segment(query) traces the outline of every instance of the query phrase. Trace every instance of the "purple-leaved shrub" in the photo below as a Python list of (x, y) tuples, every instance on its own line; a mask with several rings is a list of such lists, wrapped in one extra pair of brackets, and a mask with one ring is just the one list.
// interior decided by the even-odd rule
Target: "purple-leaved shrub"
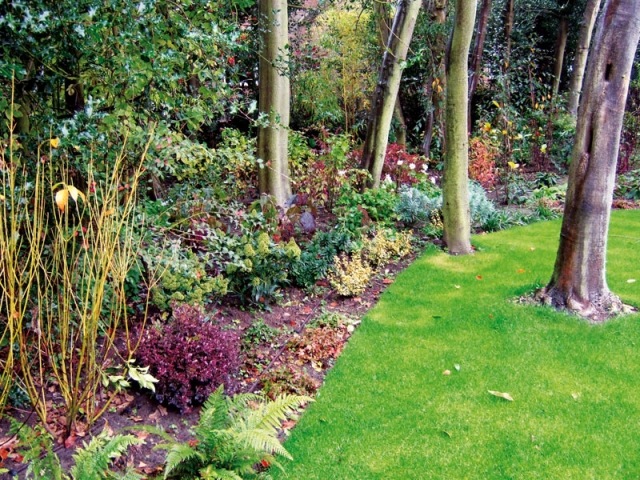
[(158, 379), (155, 396), (158, 401), (164, 404), (176, 407), (184, 412), (189, 411), (195, 404), (202, 404), (217, 387), (227, 381), (231, 372), (237, 365), (239, 350), (239, 337), (232, 332), (223, 330), (218, 326), (206, 321), (199, 307), (186, 304), (173, 306), (173, 314), (169, 322), (158, 327), (154, 325), (145, 331), (137, 355), (139, 364), (149, 366), (149, 373)]

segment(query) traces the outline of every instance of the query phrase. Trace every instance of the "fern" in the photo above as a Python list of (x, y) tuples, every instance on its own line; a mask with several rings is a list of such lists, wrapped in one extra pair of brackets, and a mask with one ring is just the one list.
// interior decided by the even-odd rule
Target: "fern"
[[(224, 396), (223, 387), (219, 387), (205, 402), (198, 425), (194, 429), (197, 440), (186, 445), (176, 442), (163, 444), (156, 447), (168, 450), (164, 478), (237, 480), (250, 479), (267, 479), (271, 477), (266, 474), (256, 472), (255, 465), (263, 461), (282, 469), (275, 456), (291, 457), (278, 440), (277, 434), (282, 422), (295, 413), (298, 408), (313, 399), (302, 396), (282, 396), (271, 402), (263, 396), (254, 394), (240, 394), (230, 398)], [(166, 433), (162, 435), (166, 439)]]
[[(110, 438), (106, 427), (100, 434), (92, 439), (88, 445), (84, 443), (84, 448), (78, 450), (74, 455), (75, 464), (70, 471), (71, 475), (74, 480), (99, 480), (119, 477), (109, 471), (109, 467), (112, 461), (122, 456), (131, 445), (137, 445), (144, 442), (131, 435), (116, 435)], [(125, 475), (120, 477), (129, 480), (138, 480), (144, 478), (129, 470)]]

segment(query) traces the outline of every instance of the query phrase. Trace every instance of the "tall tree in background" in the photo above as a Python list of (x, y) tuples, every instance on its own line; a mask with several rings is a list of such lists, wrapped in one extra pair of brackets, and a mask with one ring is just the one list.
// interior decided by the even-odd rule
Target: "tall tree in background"
[(571, 115), (575, 117), (577, 115), (578, 107), (589, 50), (593, 29), (602, 0), (588, 0), (586, 6), (580, 29), (579, 37), (573, 66), (573, 70), (569, 88), (569, 92), (568, 109)]
[(576, 134), (569, 173), (569, 181), (559, 247), (554, 270), (550, 283), (542, 293), (546, 302), (561, 308), (568, 308), (595, 320), (602, 320), (609, 314), (621, 310), (621, 301), (609, 291), (606, 279), (606, 257), (607, 239), (621, 131), (632, 66), (640, 34), (640, 0), (606, 0), (598, 25), (585, 79), (585, 89), (579, 110)]
[(391, 31), (383, 57), (382, 64), (377, 84), (374, 93), (361, 162), (361, 167), (369, 171), (371, 175), (369, 186), (375, 188), (379, 186), (388, 140), (391, 123), (401, 78), (403, 66), (421, 5), (421, 0), (399, 0)]
[(478, 17), (474, 45), (471, 56), (469, 72), (469, 89), (468, 128), (470, 133), (472, 128), (472, 119), (473, 99), (482, 67), (482, 58), (487, 29), (492, 5), (492, 0), (482, 0)]
[(261, 43), (259, 67), (259, 112), (267, 116), (269, 125), (259, 127), (258, 138), (258, 156), (264, 163), (259, 172), (260, 193), (272, 195), (279, 206), (283, 206), (291, 194), (288, 160), (288, 131), (290, 111), (290, 85), (288, 73), (288, 17), (286, 0), (260, 0), (259, 4), (261, 37)]
[(467, 121), (468, 99), (468, 55), (474, 28), (477, 0), (457, 0), (453, 32), (447, 52), (446, 59), (447, 92), (446, 97), (446, 121), (445, 132), (447, 148), (444, 165), (443, 190), (443, 217), (444, 231), (443, 238), (451, 255), (471, 254), (469, 197), (468, 184), (468, 153), (469, 147)]
[(558, 93), (561, 80), (564, 63), (564, 59), (568, 35), (569, 20), (564, 12), (561, 12), (559, 20), (555, 51), (555, 58), (553, 74), (553, 78), (552, 93), (553, 97), (556, 97)]
[[(433, 74), (429, 76), (424, 87), (425, 97), (430, 99), (430, 105), (426, 113), (426, 117), (425, 128), (422, 145), (423, 156), (431, 158), (431, 145), (433, 140), (434, 132), (437, 123), (444, 124), (442, 113), (442, 109), (440, 106), (442, 93), (446, 87), (446, 78), (443, 67), (446, 45), (446, 38), (444, 34), (439, 34), (432, 48), (433, 56), (438, 59), (433, 67)], [(434, 23), (440, 25), (444, 25), (447, 19), (446, 12), (447, 2), (444, 0), (430, 0), (428, 7)], [(443, 136), (441, 142), (442, 151), (446, 150), (446, 142)]]

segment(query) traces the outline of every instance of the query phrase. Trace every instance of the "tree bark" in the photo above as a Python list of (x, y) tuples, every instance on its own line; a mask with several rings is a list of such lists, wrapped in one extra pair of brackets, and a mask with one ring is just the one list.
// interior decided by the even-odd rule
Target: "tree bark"
[(552, 97), (557, 97), (561, 80), (564, 62), (564, 58), (568, 34), (568, 18), (564, 15), (560, 17), (555, 52), (555, 59), (553, 76)]
[(640, 10), (638, 0), (606, 0), (601, 17), (598, 21), (597, 31), (587, 69), (583, 99), (578, 111), (578, 121), (569, 174), (569, 181), (559, 247), (552, 279), (542, 294), (546, 302), (561, 308), (567, 308), (593, 320), (600, 321), (619, 311), (622, 306), (618, 298), (610, 292), (606, 280), (606, 246), (620, 136), (633, 61), (640, 36)]
[(511, 51), (512, 37), (512, 32), (514, 24), (515, 16), (514, 0), (506, 0), (504, 12), (503, 14), (504, 18), (504, 68), (507, 69), (510, 62)]
[[(436, 123), (438, 122), (443, 123), (442, 109), (439, 104), (441, 92), (446, 88), (446, 77), (444, 73), (442, 65), (443, 61), (439, 59), (439, 64), (433, 68), (434, 73), (428, 78), (424, 89), (425, 93), (425, 97), (431, 99), (431, 105), (426, 114), (426, 121), (422, 147), (423, 155), (427, 158), (431, 157), (430, 151)], [(446, 8), (447, 4), (445, 0), (435, 0), (429, 7), (434, 22), (441, 25), (446, 22)], [(444, 59), (444, 54), (446, 43), (444, 35), (440, 35), (432, 50), (438, 51), (434, 57), (440, 56)], [(443, 135), (441, 139), (442, 145), (442, 152), (446, 152), (446, 141)]]
[(472, 52), (470, 64), (469, 89), (468, 127), (468, 130), (471, 134), (472, 126), (472, 119), (473, 99), (476, 88), (477, 88), (478, 80), (482, 66), (482, 58), (488, 23), (490, 15), (492, 2), (491, 0), (482, 0), (476, 29), (474, 46)]
[(588, 0), (581, 25), (577, 47), (573, 67), (573, 71), (569, 89), (568, 110), (574, 118), (577, 114), (578, 106), (580, 98), (580, 93), (582, 89), (583, 79), (586, 66), (593, 29), (602, 0)]
[(259, 185), (261, 193), (273, 196), (277, 205), (282, 207), (291, 195), (290, 179), (288, 164), (288, 131), (290, 111), (290, 85), (288, 73), (288, 17), (286, 0), (260, 0), (259, 5), (260, 13), (261, 43), (259, 69), (259, 112), (268, 116), (269, 126), (260, 126), (258, 133), (258, 156), (264, 164), (259, 171)]
[(383, 58), (382, 64), (377, 85), (374, 93), (361, 162), (361, 167), (368, 170), (372, 176), (368, 187), (378, 188), (379, 184), (388, 142), (388, 138), (402, 73), (403, 63), (406, 58), (413, 31), (421, 5), (421, 0), (399, 0), (391, 32)]
[(445, 133), (447, 148), (445, 158), (443, 184), (443, 208), (444, 240), (451, 255), (459, 255), (471, 253), (469, 196), (468, 185), (468, 135), (467, 120), (468, 98), (468, 56), (475, 20), (477, 1), (473, 0), (457, 0), (454, 27), (446, 58), (447, 91), (446, 96), (446, 124)]
[[(383, 54), (389, 39), (389, 35), (391, 31), (392, 25), (390, 20), (388, 4), (389, 3), (379, 0), (374, 1), (374, 8), (376, 15), (378, 25), (380, 46), (383, 51)], [(396, 143), (400, 145), (406, 146), (406, 133), (407, 129), (406, 122), (399, 93), (396, 98), (393, 117), (399, 125), (396, 132)]]

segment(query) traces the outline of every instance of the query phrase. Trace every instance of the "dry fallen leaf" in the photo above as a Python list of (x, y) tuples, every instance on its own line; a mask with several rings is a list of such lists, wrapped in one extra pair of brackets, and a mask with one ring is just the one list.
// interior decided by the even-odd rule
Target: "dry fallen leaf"
[(527, 271), (523, 269), (519, 269), (518, 268), (517, 273), (521, 274), (526, 272)]
[(446, 375), (451, 375), (451, 371), (450, 370), (446, 370), (441, 374)]
[(484, 278), (480, 275), (477, 275), (476, 278), (477, 280), (481, 280)]
[(393, 279), (386, 278), (383, 280), (383, 284), (391, 284), (393, 283)]
[(456, 371), (460, 371), (460, 367), (461, 368), (459, 364), (454, 364), (454, 369), (455, 367)]
[(497, 397), (499, 397), (505, 399), (509, 401), (514, 401), (514, 400), (509, 393), (505, 393), (501, 392), (488, 390), (488, 393)]
[(635, 283), (636, 281), (636, 279), (629, 279), (628, 278), (627, 283)]

